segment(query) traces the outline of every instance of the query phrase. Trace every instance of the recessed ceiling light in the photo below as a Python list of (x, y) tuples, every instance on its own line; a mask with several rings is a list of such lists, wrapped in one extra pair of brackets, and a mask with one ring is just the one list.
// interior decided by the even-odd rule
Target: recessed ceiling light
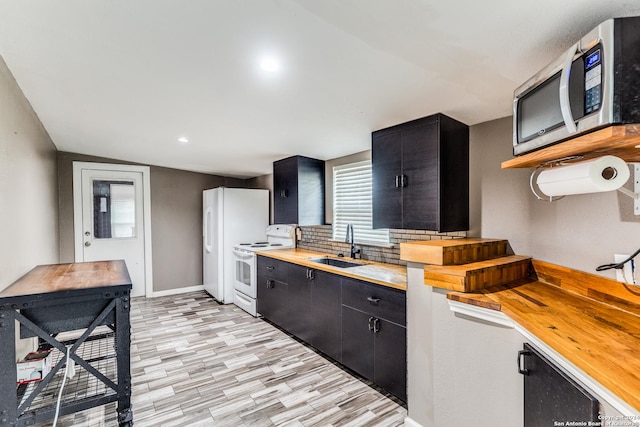
[(185, 144), (189, 143), (189, 139), (185, 137), (179, 137), (177, 141), (181, 144)]
[(272, 56), (267, 56), (269, 57), (263, 57), (261, 60), (259, 65), (262, 70), (267, 72), (272, 73), (279, 71), (281, 67), (281, 65), (280, 61), (276, 58)]

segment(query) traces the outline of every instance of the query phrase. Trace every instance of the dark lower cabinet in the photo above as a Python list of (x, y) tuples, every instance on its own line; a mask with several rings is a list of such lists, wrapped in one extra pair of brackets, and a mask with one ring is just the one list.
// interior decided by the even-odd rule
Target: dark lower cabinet
[(400, 399), (406, 402), (407, 372), (406, 327), (401, 326), (379, 318), (379, 322), (376, 326), (374, 352), (374, 382)]
[(342, 350), (342, 363), (402, 400), (406, 402), (406, 327), (401, 326), (347, 306), (342, 305), (342, 333), (343, 339)]
[(342, 278), (342, 303), (343, 363), (399, 398), (406, 401), (406, 292), (354, 279)]
[(343, 335), (342, 358), (344, 364), (359, 374), (370, 379), (374, 379), (374, 335), (370, 329), (372, 316), (368, 314), (346, 306), (342, 306), (342, 327)]
[(303, 266), (292, 264), (288, 264), (288, 301), (289, 311), (291, 318), (287, 331), (306, 342), (310, 342), (315, 329), (314, 320), (311, 312), (312, 308), (312, 282), (310, 278), (310, 269)]
[(258, 284), (257, 293), (257, 310), (259, 314), (268, 319), (275, 324), (283, 328), (288, 329), (290, 322), (294, 319), (290, 316), (289, 305), (282, 303), (287, 300), (287, 284), (281, 281), (258, 275), (257, 280)]
[(530, 345), (525, 343), (524, 348), (519, 354), (518, 363), (520, 373), (524, 375), (524, 427), (546, 427), (560, 425), (568, 425), (567, 422), (575, 422), (570, 425), (598, 425), (599, 404), (598, 400)]
[(342, 361), (342, 342), (341, 281), (340, 277), (333, 274), (317, 270), (311, 270), (312, 290), (312, 301), (310, 313), (312, 321), (310, 344), (327, 355), (338, 361)]
[(258, 256), (258, 296), (257, 300), (258, 314), (316, 348), (323, 353), (370, 380), (406, 402), (406, 294), (402, 291), (294, 264)]
[(290, 263), (288, 275), (288, 311), (291, 318), (287, 323), (287, 331), (306, 342), (337, 361), (341, 361), (341, 288), (340, 277), (336, 275)]

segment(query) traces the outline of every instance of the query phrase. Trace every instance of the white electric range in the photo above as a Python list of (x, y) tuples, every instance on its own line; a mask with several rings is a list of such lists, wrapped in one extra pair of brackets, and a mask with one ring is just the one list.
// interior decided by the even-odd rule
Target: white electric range
[(234, 280), (234, 303), (239, 307), (246, 311), (253, 316), (257, 316), (257, 259), (256, 252), (270, 250), (295, 248), (295, 235), (296, 225), (279, 225), (271, 225), (266, 228), (266, 237), (265, 241), (253, 242), (242, 242), (234, 245), (233, 250), (233, 254), (235, 267)]

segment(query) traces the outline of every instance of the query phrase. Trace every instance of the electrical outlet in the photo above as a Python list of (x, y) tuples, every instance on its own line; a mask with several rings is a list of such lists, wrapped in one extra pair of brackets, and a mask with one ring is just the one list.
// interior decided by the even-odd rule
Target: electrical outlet
[[(616, 269), (616, 280), (623, 283), (634, 284), (634, 270), (632, 267), (633, 260), (628, 262), (624, 265), (623, 269)], [(614, 263), (618, 263), (625, 260), (630, 256), (627, 254), (614, 254)]]

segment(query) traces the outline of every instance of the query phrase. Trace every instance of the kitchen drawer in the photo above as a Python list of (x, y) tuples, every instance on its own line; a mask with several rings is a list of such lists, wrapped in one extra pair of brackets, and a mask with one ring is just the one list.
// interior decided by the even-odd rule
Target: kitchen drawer
[(287, 283), (287, 279), (288, 263), (286, 262), (271, 258), (262, 256), (258, 256), (257, 261), (257, 274), (265, 277)]
[(351, 307), (369, 314), (372, 316), (387, 320), (402, 326), (406, 326), (406, 292), (399, 290), (357, 280), (344, 278), (342, 280), (342, 304)]

